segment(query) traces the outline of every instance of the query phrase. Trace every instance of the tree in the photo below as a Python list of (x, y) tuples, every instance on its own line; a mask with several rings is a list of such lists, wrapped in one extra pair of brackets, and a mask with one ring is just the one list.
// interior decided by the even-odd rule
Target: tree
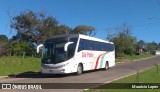
[(7, 48), (8, 44), (9, 41), (7, 36), (5, 35), (0, 35), (0, 56), (5, 55), (7, 54), (8, 50)]
[(115, 45), (117, 55), (123, 54), (123, 53), (132, 55), (136, 50), (135, 45), (136, 47), (136, 38), (132, 36), (131, 35), (131, 29), (125, 24), (120, 27), (116, 28), (116, 32), (117, 32), (115, 36), (116, 37), (114, 37), (110, 40), (113, 41)]
[(0, 44), (3, 43), (8, 42), (8, 37), (5, 35), (0, 35)]
[(91, 26), (81, 25), (77, 26), (69, 33), (76, 34), (82, 34), (91, 36), (95, 36), (96, 32), (95, 33), (95, 28)]
[(33, 49), (34, 49), (33, 46), (30, 46), (32, 45), (25, 41), (21, 41), (19, 42), (14, 42), (9, 45), (9, 48), (14, 55), (18, 55), (24, 52), (25, 52), (29, 53), (27, 54), (31, 56)]
[(34, 13), (34, 12), (30, 10), (26, 10), (26, 11), (20, 13), (20, 15), (13, 17), (11, 21), (11, 28), (12, 28), (16, 29), (17, 33), (17, 35), (16, 35), (18, 39), (28, 41), (30, 40), (35, 41), (39, 43), (43, 43), (45, 39), (46, 38), (56, 34), (57, 24), (58, 26), (58, 21), (54, 18), (51, 16), (47, 16), (47, 18), (44, 12), (36, 13)]
[(50, 16), (45, 16), (47, 15), (43, 12), (34, 13), (34, 12), (30, 10), (27, 10), (22, 12), (21, 11), (20, 15), (15, 16), (10, 20), (11, 22), (11, 28), (15, 29), (17, 32), (16, 38), (20, 40), (29, 41), (35, 41), (37, 43), (43, 43), (47, 37), (56, 36), (54, 35), (69, 34), (83, 34), (91, 36), (94, 36), (95, 34), (95, 28), (90, 26), (82, 25), (77, 26), (73, 29), (65, 25), (60, 25), (59, 23), (54, 17)]
[(141, 52), (146, 51), (147, 47), (145, 41), (141, 40), (137, 42), (136, 46), (136, 50), (141, 53)]
[(69, 34), (72, 30), (73, 29), (65, 25), (60, 25), (60, 27), (59, 25), (57, 29), (58, 31), (57, 35), (65, 34)]
[[(57, 35), (68, 34), (83, 34), (93, 36), (95, 35), (95, 28), (90, 26), (82, 25), (76, 26), (75, 28), (71, 28), (65, 25), (61, 25), (55, 18), (51, 16), (47, 16), (45, 12), (36, 12), (36, 13), (30, 10), (26, 10), (21, 12), (19, 13), (21, 14), (11, 17), (10, 16), (11, 27), (17, 31), (17, 34), (14, 36), (13, 36), (11, 40), (15, 42), (10, 45), (10, 47), (11, 51), (15, 54), (17, 54), (24, 51), (28, 51), (28, 48), (32, 48), (26, 43), (32, 43), (37, 44), (33, 46), (35, 46), (41, 43), (45, 43), (43, 42), (47, 39), (46, 38)], [(23, 45), (24, 44), (26, 45)]]
[(160, 43), (158, 43), (158, 47), (157, 50), (160, 50)]
[(155, 43), (154, 41), (150, 43), (147, 43), (147, 50), (150, 51), (154, 51), (158, 49), (157, 47), (158, 47), (157, 43)]

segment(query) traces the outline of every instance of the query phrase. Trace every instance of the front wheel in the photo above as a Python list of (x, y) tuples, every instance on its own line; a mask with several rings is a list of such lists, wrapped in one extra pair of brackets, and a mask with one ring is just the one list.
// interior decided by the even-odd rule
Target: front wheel
[(79, 75), (83, 73), (83, 68), (81, 64), (79, 64), (77, 68), (77, 75)]

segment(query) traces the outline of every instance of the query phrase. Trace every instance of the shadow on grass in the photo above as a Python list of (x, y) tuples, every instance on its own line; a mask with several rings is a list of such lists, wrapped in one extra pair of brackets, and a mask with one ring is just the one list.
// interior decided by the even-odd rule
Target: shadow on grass
[[(14, 74), (8, 75), (9, 78), (60, 78), (72, 76), (77, 76), (77, 74), (76, 73), (66, 74), (43, 74), (39, 72), (35, 72), (29, 71), (27, 72), (21, 73), (16, 75)], [(101, 69), (99, 70), (95, 70), (87, 71), (82, 74), (83, 75), (90, 73), (98, 72), (99, 71), (103, 71)], [(79, 74), (78, 76), (80, 76)]]

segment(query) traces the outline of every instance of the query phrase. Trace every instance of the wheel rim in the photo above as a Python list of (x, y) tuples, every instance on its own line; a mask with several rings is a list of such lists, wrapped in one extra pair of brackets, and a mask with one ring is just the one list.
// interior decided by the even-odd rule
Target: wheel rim
[(81, 74), (82, 72), (82, 68), (79, 64), (78, 69), (78, 74)]
[(106, 61), (105, 69), (107, 70), (109, 67), (107, 62)]

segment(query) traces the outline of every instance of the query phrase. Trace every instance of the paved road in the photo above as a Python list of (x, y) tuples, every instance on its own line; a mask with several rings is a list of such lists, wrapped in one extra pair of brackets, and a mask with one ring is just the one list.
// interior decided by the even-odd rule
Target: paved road
[[(132, 74), (137, 72), (137, 70), (141, 71), (150, 67), (154, 66), (155, 63), (160, 63), (160, 56), (158, 56), (151, 58), (142, 60), (129, 62), (115, 64), (117, 65), (111, 68), (107, 71), (94, 71), (85, 73), (79, 76), (71, 75), (67, 76), (61, 75), (43, 75), (36, 73), (26, 73), (17, 75), (15, 79), (14, 77), (8, 78), (0, 78), (0, 83), (101, 83), (108, 82), (115, 79), (120, 78), (124, 76)], [(22, 91), (27, 92), (80, 92), (83, 90), (81, 89), (44, 89), (46, 90), (42, 89), (44, 90), (0, 90), (2, 92), (6, 92), (10, 91), (14, 92), (18, 92)], [(91, 87), (89, 86), (91, 85), (85, 85), (85, 84), (81, 86)]]

